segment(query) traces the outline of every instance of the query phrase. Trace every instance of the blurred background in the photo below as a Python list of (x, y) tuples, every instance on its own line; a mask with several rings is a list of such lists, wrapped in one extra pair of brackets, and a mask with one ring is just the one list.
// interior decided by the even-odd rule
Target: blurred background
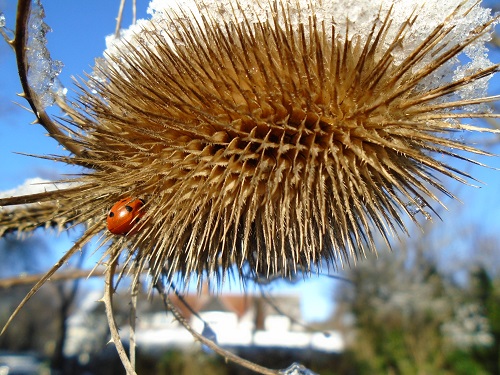
[[(462, 202), (442, 198), (447, 208), (434, 207), (441, 218), (427, 220), (424, 212), (414, 212), (422, 228), (413, 227), (408, 238), (395, 239), (391, 250), (380, 244), (378, 256), (369, 256), (351, 268), (322, 270), (335, 278), (321, 274), (305, 279), (250, 286), (244, 290), (235, 281), (218, 295), (188, 293), (185, 300), (203, 319), (197, 317), (179, 300), (174, 301), (196, 328), (216, 338), (218, 343), (260, 364), (274, 368), (284, 368), (297, 361), (320, 374), (500, 374), (500, 177), (498, 157), (476, 159), (490, 167), (458, 165), (479, 180), (469, 187), (451, 182), (450, 189)], [(46, 284), (25, 307), (5, 334), (0, 337), (0, 375), (16, 373), (91, 374), (122, 374), (123, 370), (109, 339), (103, 304), (95, 302), (103, 296), (103, 279), (96, 277), (73, 280), (69, 278)], [(13, 50), (0, 40), (0, 190), (5, 196), (42, 180), (54, 180), (79, 171), (51, 162), (21, 154), (65, 154), (41, 126), (31, 125), (34, 116), (21, 107), (25, 103), (15, 94), (21, 92)], [(165, 311), (157, 295), (147, 296), (148, 286), (145, 278), (138, 304), (138, 374), (247, 374), (245, 370), (229, 365), (193, 340)], [(46, 22), (53, 30), (47, 37), (52, 58), (65, 63), (59, 80), (71, 91), (73, 82), (91, 71), (95, 58), (103, 55), (105, 36), (114, 33), (119, 1), (90, 0), (84, 2), (45, 1)], [(23, 239), (13, 233), (0, 238), (0, 326), (30, 289), (29, 275), (42, 273), (55, 263), (78, 236), (79, 227), (62, 233), (38, 230)], [(61, 271), (68, 273), (92, 269), (102, 256), (93, 242)], [(118, 324), (123, 337), (127, 336), (130, 291), (125, 281), (115, 298)], [(500, 154), (500, 137), (463, 134), (465, 139), (494, 154)], [(7, 27), (14, 28), (16, 1), (0, 0), (0, 11), (5, 15)], [(500, 38), (497, 33), (490, 46), (490, 60), (500, 62)], [(147, 1), (137, 0), (137, 18), (146, 18)], [(500, 80), (494, 77), (489, 88), (492, 95), (500, 93)], [(125, 28), (131, 21), (131, 6), (127, 4), (123, 22)], [(499, 10), (499, 1), (484, 1), (483, 6)], [(490, 126), (500, 129), (500, 123), (490, 122)], [(63, 116), (54, 110), (52, 115)]]

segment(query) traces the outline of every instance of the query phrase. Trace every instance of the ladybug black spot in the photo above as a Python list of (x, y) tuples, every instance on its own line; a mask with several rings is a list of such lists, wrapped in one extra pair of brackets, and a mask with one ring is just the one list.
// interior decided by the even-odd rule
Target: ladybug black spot
[(132, 212), (133, 210), (133, 209), (130, 205), (126, 205), (125, 208), (128, 212)]
[(110, 218), (114, 217), (114, 212), (110, 212), (109, 215), (109, 217), (112, 217)]

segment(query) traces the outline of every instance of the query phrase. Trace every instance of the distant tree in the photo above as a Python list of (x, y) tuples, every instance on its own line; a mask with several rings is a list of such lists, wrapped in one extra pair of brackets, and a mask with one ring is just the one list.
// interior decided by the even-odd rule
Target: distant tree
[(468, 272), (467, 282), (459, 283), (444, 268), (433, 255), (433, 235), (431, 230), (428, 236), (418, 236), (401, 248), (395, 249), (393, 253), (381, 252), (377, 259), (369, 258), (347, 272), (352, 284), (342, 283), (338, 299), (339, 309), (346, 316), (350, 316), (352, 335), (348, 347), (357, 373), (431, 374), (499, 374), (500, 312), (500, 285), (482, 268), (475, 267), (472, 261), (464, 271)]
[(404, 264), (402, 256), (392, 254), (391, 257), (381, 256), (374, 264), (361, 266), (350, 272), (353, 285), (351, 290), (344, 292), (343, 302), (351, 305), (356, 335), (351, 347), (361, 361), (369, 363), (368, 373), (384, 373), (391, 372), (403, 374), (431, 373), (442, 365), (444, 358), (441, 350), (442, 342), (439, 332), (440, 324), (452, 314), (443, 280), (431, 264), (427, 267), (416, 262), (412, 264)]
[[(489, 374), (500, 374), (500, 278), (497, 274), (495, 279), (487, 273), (484, 268), (480, 267), (472, 273), (471, 287), (472, 295), (471, 297), (477, 301), (480, 307), (488, 328), (488, 334), (485, 338), (487, 345), (475, 345), (472, 349), (473, 356), (482, 364)], [(476, 327), (477, 332), (480, 327)]]

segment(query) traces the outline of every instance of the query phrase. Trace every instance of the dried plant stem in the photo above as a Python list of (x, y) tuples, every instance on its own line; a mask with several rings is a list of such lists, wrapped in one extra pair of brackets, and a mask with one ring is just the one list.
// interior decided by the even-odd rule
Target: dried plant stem
[(74, 142), (68, 141), (68, 137), (63, 133), (61, 129), (56, 123), (52, 121), (43, 107), (39, 102), (37, 94), (30, 86), (28, 80), (28, 73), (29, 63), (25, 52), (30, 48), (27, 44), (29, 34), (25, 31), (30, 29), (28, 25), (31, 11), (32, 0), (20, 0), (18, 4), (15, 35), (14, 38), (10, 44), (14, 47), (18, 69), (19, 76), (23, 91), (20, 95), (26, 100), (37, 118), (35, 122), (41, 124), (48, 132), (51, 137), (73, 154), (78, 155), (82, 155), (83, 149)]
[(116, 20), (115, 34), (115, 38), (119, 38), (120, 36), (121, 23), (122, 23), (124, 7), (125, 6), (126, 0), (121, 0), (119, 8), (118, 13)]
[[(244, 359), (222, 348), (213, 341), (208, 339), (193, 329), (171, 301), (168, 297), (166, 290), (160, 280), (156, 280), (154, 286), (162, 296), (162, 299), (166, 308), (171, 311), (177, 321), (182, 324), (191, 335), (196, 339), (219, 355), (223, 357), (228, 361), (230, 361), (248, 369), (264, 375), (276, 375), (280, 373), (279, 370), (272, 370)], [(181, 298), (181, 302), (185, 302)]]
[(134, 277), (132, 282), (131, 293), (131, 300), (130, 315), (129, 324), (130, 328), (129, 341), (129, 355), (132, 368), (135, 368), (136, 364), (136, 342), (135, 335), (137, 312), (137, 305), (138, 297), (140, 282), (140, 269), (138, 263), (134, 262), (131, 272)]
[(280, 315), (287, 317), (291, 323), (302, 327), (305, 331), (310, 332), (315, 332), (313, 333), (320, 332), (325, 335), (329, 335), (329, 332), (321, 331), (312, 327), (304, 322), (297, 319), (290, 314), (287, 313), (277, 306), (269, 295), (261, 285), (260, 290), (261, 296), (266, 303)]
[(136, 0), (132, 0), (132, 24), (135, 25), (137, 20), (137, 5)]
[(105, 283), (105, 291), (102, 300), (105, 305), (106, 315), (111, 335), (111, 340), (115, 345), (121, 361), (128, 375), (136, 375), (134, 367), (127, 355), (119, 334), (113, 314), (112, 298), (114, 291), (113, 280), (116, 270), (118, 261), (118, 257), (112, 254), (106, 274)]

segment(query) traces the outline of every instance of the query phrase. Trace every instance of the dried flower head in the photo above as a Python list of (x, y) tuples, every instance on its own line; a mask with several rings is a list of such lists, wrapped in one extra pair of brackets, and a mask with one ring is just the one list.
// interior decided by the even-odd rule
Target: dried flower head
[(79, 102), (70, 106), (59, 103), (72, 117), (70, 125), (55, 124), (61, 133), (52, 134), (73, 152), (72, 157), (53, 157), (58, 161), (88, 168), (73, 180), (78, 186), (49, 192), (35, 199), (54, 206), (40, 222), (49, 222), (63, 216), (70, 223), (87, 223), (88, 229), (60, 264), (92, 237), (106, 230), (106, 213), (120, 199), (131, 197), (144, 200), (144, 211), (131, 236), (104, 235), (104, 242), (111, 241), (106, 253), (114, 260), (121, 255), (139, 261), (141, 270), (148, 267), (153, 274), (222, 278), (229, 269), (248, 269), (255, 274), (291, 276), (297, 269), (309, 271), (325, 262), (331, 265), (348, 263), (368, 250), (375, 251), (375, 237), (380, 234), (385, 239), (405, 228), (407, 217), (416, 222), (408, 204), (431, 207), (432, 202), (440, 202), (438, 192), (453, 196), (438, 178), (445, 176), (465, 183), (468, 176), (443, 160), (466, 159), (464, 153), (485, 154), (453, 136), (460, 131), (491, 131), (465, 122), (461, 119), (493, 117), (484, 104), (499, 99), (485, 96), (487, 81), (500, 67), (487, 61), (485, 45), (497, 20), (474, 1), (453, 1), (443, 4), (397, 1), (365, 2), (310, 0), (260, 2), (243, 0), (197, 1), (175, 8), (151, 2), (152, 19), (138, 24), (119, 40), (110, 41), (109, 49), (87, 82), (81, 83)]

